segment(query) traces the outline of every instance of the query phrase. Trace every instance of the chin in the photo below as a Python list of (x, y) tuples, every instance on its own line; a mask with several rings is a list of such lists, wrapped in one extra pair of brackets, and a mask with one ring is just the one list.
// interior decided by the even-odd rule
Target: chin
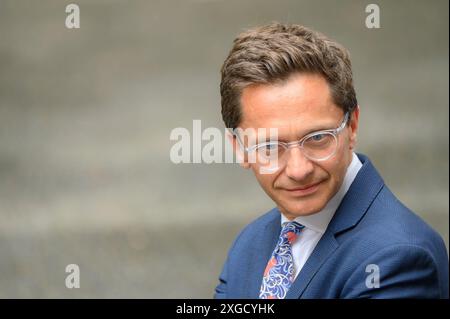
[(322, 198), (316, 198), (309, 200), (292, 202), (292, 199), (287, 203), (280, 202), (278, 205), (281, 211), (288, 216), (294, 217), (305, 216), (311, 215), (320, 212), (326, 205), (327, 201)]
[(314, 208), (316, 207), (306, 208), (295, 208), (295, 207), (292, 209), (287, 208), (286, 210), (288, 214), (296, 217), (312, 215), (319, 212), (325, 206), (320, 206), (322, 207)]

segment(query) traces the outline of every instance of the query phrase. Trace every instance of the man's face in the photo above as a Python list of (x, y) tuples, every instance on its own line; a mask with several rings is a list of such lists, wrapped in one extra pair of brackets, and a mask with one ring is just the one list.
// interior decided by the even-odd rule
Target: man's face
[[(322, 76), (314, 74), (294, 74), (285, 82), (281, 84), (261, 85), (253, 85), (244, 89), (241, 96), (242, 118), (239, 127), (243, 129), (278, 128), (278, 141), (289, 142), (298, 140), (310, 132), (326, 129), (335, 129), (341, 124), (344, 117), (344, 111), (335, 105), (332, 99), (329, 85)], [(281, 212), (290, 219), (319, 212), (335, 194), (339, 189), (352, 158), (352, 150), (355, 146), (359, 112), (357, 107), (351, 117), (351, 121), (338, 136), (338, 146), (334, 155), (325, 161), (313, 161), (304, 156), (300, 147), (292, 147), (287, 151), (284, 166), (272, 174), (261, 174), (258, 163), (243, 163), (243, 167), (252, 168), (257, 179), (264, 190), (276, 203)]]

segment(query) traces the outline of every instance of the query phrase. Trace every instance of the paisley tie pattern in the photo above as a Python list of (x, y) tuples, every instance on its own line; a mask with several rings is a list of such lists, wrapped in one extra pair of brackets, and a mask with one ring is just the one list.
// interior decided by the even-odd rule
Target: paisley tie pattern
[(294, 279), (294, 267), (292, 251), (292, 245), (300, 233), (304, 226), (294, 221), (285, 224), (281, 232), (279, 240), (266, 267), (264, 274), (260, 291), (260, 299), (284, 299)]

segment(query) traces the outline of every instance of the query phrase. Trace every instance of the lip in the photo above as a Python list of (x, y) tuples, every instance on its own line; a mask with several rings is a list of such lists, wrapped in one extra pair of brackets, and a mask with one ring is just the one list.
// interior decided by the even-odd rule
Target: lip
[(323, 181), (301, 188), (288, 189), (284, 189), (290, 194), (296, 196), (304, 196), (312, 194), (317, 191), (317, 190), (322, 183)]

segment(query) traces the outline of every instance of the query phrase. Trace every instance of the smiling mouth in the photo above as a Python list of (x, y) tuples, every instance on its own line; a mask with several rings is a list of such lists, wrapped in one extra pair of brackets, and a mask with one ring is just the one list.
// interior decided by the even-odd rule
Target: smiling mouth
[(309, 185), (310, 186), (288, 189), (284, 189), (288, 192), (293, 195), (301, 196), (308, 195), (309, 195), (317, 191), (318, 187), (322, 184), (323, 181), (317, 183)]

